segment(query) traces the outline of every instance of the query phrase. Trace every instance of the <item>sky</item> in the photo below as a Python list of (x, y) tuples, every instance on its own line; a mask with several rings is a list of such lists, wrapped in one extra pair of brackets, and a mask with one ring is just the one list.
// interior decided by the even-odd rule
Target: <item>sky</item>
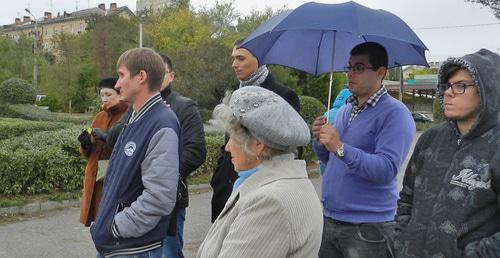
[[(355, 1), (370, 8), (387, 10), (402, 18), (416, 33), (429, 49), (426, 53), (427, 61), (441, 61), (451, 56), (460, 56), (477, 51), (481, 48), (487, 48), (500, 54), (500, 19), (495, 18), (490, 9), (478, 4), (465, 2), (460, 0), (357, 0)], [(59, 12), (80, 10), (90, 7), (96, 7), (100, 3), (105, 3), (108, 9), (110, 3), (115, 2), (119, 6), (125, 5), (135, 12), (136, 0), (21, 0), (14, 1), (8, 0), (0, 0), (3, 7), (0, 11), (0, 25), (13, 23), (15, 18), (27, 15), (24, 9), (29, 8), (36, 17), (42, 17), (44, 11), (51, 11), (54, 16)], [(234, 4), (238, 13), (243, 16), (254, 10), (264, 10), (267, 6), (276, 9), (285, 7), (294, 9), (308, 0), (268, 0), (264, 1), (234, 0)], [(191, 0), (191, 4), (196, 8), (203, 6), (210, 7), (215, 4), (215, 0)], [(338, 3), (346, 1), (334, 0), (317, 0), (317, 2), (328, 3)], [(224, 2), (229, 0), (218, 0)]]

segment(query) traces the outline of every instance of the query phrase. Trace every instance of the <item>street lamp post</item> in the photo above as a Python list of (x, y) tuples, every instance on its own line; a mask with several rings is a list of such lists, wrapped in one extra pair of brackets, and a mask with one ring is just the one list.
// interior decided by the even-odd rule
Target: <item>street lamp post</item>
[(143, 24), (146, 14), (146, 12), (145, 11), (141, 11), (140, 13), (139, 11), (139, 48), (142, 48), (143, 46)]
[(140, 19), (139, 28), (139, 47), (142, 48), (143, 44), (143, 19), (141, 15)]
[(25, 11), (31, 15), (33, 17), (34, 21), (34, 40), (33, 53), (34, 57), (33, 72), (33, 86), (36, 93), (37, 85), (37, 75), (38, 71), (37, 66), (37, 51), (38, 39), (37, 22), (36, 17), (32, 14), (28, 8), (26, 8)]

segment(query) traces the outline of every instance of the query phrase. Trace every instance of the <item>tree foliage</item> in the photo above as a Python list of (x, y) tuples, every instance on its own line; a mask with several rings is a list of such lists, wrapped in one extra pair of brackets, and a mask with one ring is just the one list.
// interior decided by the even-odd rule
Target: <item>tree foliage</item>
[(495, 16), (499, 19), (500, 19), (500, 0), (464, 0), (468, 2), (478, 3), (491, 8), (492, 9)]
[(34, 58), (32, 53), (32, 49), (33, 39), (29, 38), (23, 34), (17, 41), (6, 37), (0, 37), (0, 82), (1, 82), (12, 77), (15, 77), (31, 81), (32, 79), (33, 66)]
[[(173, 59), (176, 77), (172, 88), (197, 101), (201, 109), (211, 110), (223, 97), (226, 91), (237, 87), (238, 82), (231, 67), (231, 53), (234, 41), (247, 36), (265, 21), (283, 10), (273, 10), (269, 8), (263, 11), (253, 11), (247, 15), (242, 15), (236, 12), (233, 2), (217, 1), (213, 7), (195, 10), (189, 4), (189, 0), (174, 0), (162, 10), (144, 13), (139, 17), (127, 19), (117, 16), (94, 17), (87, 20), (87, 32), (77, 35), (59, 34), (54, 37), (51, 52), (41, 52), (38, 59), (39, 75), (39, 84), (38, 93), (46, 95), (61, 105), (63, 111), (68, 111), (71, 103), (72, 111), (84, 112), (99, 101), (94, 88), (101, 77), (116, 76), (116, 60), (125, 50), (139, 46), (139, 23), (143, 23), (143, 46), (153, 48), (158, 52), (167, 54)], [(31, 51), (32, 41), (27, 37), (22, 37), (16, 42), (10, 39), (0, 38), (0, 80), (16, 77), (31, 81), (34, 57)], [(270, 64), (269, 68), (279, 82), (290, 87), (299, 95), (306, 95), (316, 98), (326, 105), (328, 96), (329, 74), (317, 77), (289, 68)], [(345, 77), (340, 74), (334, 74), (332, 100), (345, 83)]]

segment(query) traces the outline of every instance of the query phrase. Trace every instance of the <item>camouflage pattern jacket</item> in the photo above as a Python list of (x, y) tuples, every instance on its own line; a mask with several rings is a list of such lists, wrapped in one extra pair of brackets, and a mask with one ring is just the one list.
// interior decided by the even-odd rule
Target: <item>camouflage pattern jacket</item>
[[(468, 70), (479, 89), (481, 101), (480, 114), (476, 122), (468, 133), (461, 136), (454, 121), (448, 121), (426, 131), (420, 138), (407, 168), (398, 206), (396, 218), (399, 226), (395, 238), (396, 257), (424, 257), (428, 258), (457, 257), (500, 257), (500, 125), (498, 120), (500, 97), (500, 56), (484, 49), (476, 53), (459, 58), (450, 59), (441, 66), (440, 79), (442, 83), (444, 70), (451, 65), (457, 65)], [(438, 94), (442, 102), (442, 93)]]

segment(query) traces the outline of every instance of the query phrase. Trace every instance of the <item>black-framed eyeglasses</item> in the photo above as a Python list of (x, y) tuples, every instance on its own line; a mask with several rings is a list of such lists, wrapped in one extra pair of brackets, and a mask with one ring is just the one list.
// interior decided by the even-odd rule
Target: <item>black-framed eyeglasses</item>
[(359, 74), (363, 73), (366, 69), (374, 69), (374, 67), (368, 67), (362, 64), (357, 64), (353, 66), (345, 66), (344, 69), (345, 72), (350, 72), (354, 73)]
[(469, 84), (465, 82), (459, 82), (451, 84), (447, 83), (442, 83), (438, 86), (441, 92), (444, 93), (447, 89), (451, 87), (453, 94), (462, 94), (465, 92), (466, 88), (472, 86), (476, 86), (476, 84), (474, 83), (469, 83)]

